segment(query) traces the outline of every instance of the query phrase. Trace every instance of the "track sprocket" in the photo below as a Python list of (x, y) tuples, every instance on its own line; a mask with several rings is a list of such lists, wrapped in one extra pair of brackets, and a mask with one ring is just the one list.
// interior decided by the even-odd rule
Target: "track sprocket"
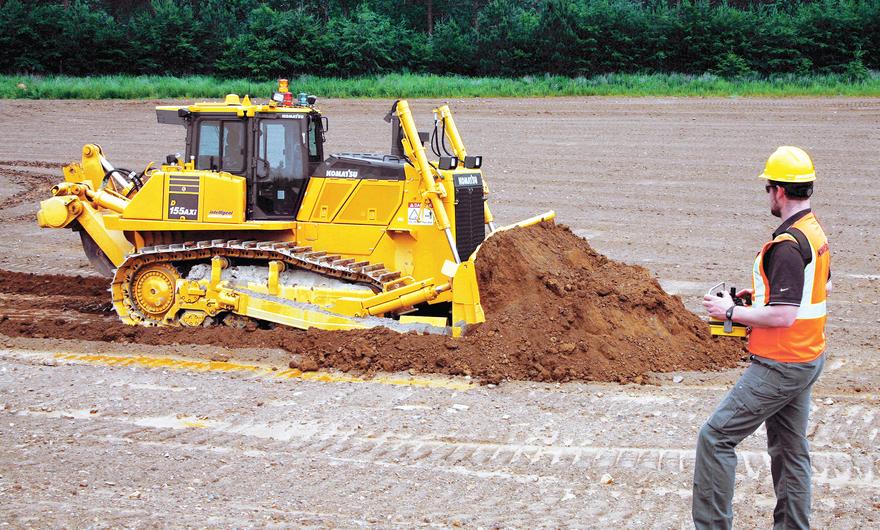
[(158, 262), (146, 264), (135, 271), (128, 280), (122, 283), (121, 288), (122, 300), (114, 301), (114, 305), (121, 303), (127, 311), (127, 318), (133, 323), (139, 323), (147, 325), (162, 325), (175, 324), (166, 320), (169, 311), (175, 306), (176, 286), (180, 275), (176, 268), (169, 263)]

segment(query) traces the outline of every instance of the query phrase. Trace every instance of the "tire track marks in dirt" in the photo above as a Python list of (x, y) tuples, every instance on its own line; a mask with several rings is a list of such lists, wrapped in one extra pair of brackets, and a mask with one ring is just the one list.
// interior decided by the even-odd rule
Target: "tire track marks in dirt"
[[(446, 390), (288, 382), (279, 385), (256, 378), (145, 370), (122, 367), (42, 366), (37, 358), (25, 357), (6, 357), (0, 378), (17, 392), (1, 396), (10, 407), (0, 407), (0, 431), (33, 477), (54, 477), (52, 484), (68, 484), (80, 493), (65, 506), (88, 510), (99, 495), (112, 495), (102, 487), (105, 479), (139, 489), (153, 506), (199, 505), (208, 494), (223, 496), (224, 502), (206, 504), (222, 523), (238, 520), (226, 509), (289, 498), (315, 512), (333, 511), (341, 518), (386, 516), (391, 502), (395, 521), (427, 521), (447, 528), (452, 518), (462, 516), (466, 526), (565, 526), (575, 521), (594, 521), (599, 526), (627, 521), (632, 528), (670, 528), (686, 517), (693, 460), (692, 438), (639, 433), (638, 419), (657, 409), (670, 413), (667, 422), (680, 428), (691, 423), (689, 414), (675, 414), (678, 407), (694, 408), (695, 397), (688, 390), (608, 385), (589, 389), (518, 383), (492, 390), (481, 387), (457, 394)], [(830, 525), (828, 507), (819, 507), (815, 517), (818, 526), (843, 528), (869, 510), (851, 506), (878, 495), (875, 478), (880, 474), (870, 452), (843, 446), (813, 448), (817, 498), (834, 499), (844, 512)], [(752, 499), (771, 495), (768, 460), (759, 444), (744, 444), (738, 492), (746, 499), (737, 504), (737, 515), (762, 513)], [(822, 414), (855, 419), (849, 426), (861, 429), (862, 396), (819, 407)], [(13, 501), (14, 514), (26, 513), (24, 498)], [(469, 403), (469, 411), (447, 411), (451, 403)], [(614, 476), (614, 484), (602, 485), (598, 477), (607, 472)], [(590, 410), (590, 418), (576, 423), (577, 410)], [(35, 497), (58, 498), (58, 494), (41, 490)], [(614, 422), (620, 414), (631, 418), (629, 424)], [(500, 420), (489, 424), (480, 420), (493, 414)], [(89, 477), (77, 476), (76, 468), (89, 469)], [(3, 478), (21, 481), (18, 470)], [(636, 522), (648, 511), (653, 521)], [(878, 428), (877, 418), (869, 419), (869, 428)], [(89, 488), (76, 488), (80, 480), (87, 480)], [(187, 489), (194, 477), (203, 481)], [(256, 406), (254, 396), (267, 402)], [(499, 418), (510, 413), (509, 424)], [(100, 466), (84, 464), (100, 459)]]
[[(23, 205), (35, 204), (51, 196), (48, 192), (51, 187), (64, 179), (61, 173), (59, 164), (37, 161), (9, 160), (0, 160), (0, 179), (22, 189), (0, 201), (0, 218), (5, 218), (6, 222), (15, 221), (22, 222), (35, 219), (35, 214), (10, 216), (5, 212)], [(55, 169), (57, 173), (37, 172), (21, 168)]]
[[(475, 474), (494, 474), (505, 470), (538, 471), (553, 476), (580, 473), (625, 472), (692, 473), (695, 452), (692, 448), (577, 445), (543, 445), (494, 441), (470, 441), (451, 438), (443, 433), (425, 433), (416, 437), (388, 431), (378, 438), (361, 435), (357, 430), (333, 424), (303, 430), (298, 422), (242, 422), (218, 420), (199, 422), (189, 416), (135, 417), (97, 415), (75, 418), (71, 411), (20, 411), (16, 415), (46, 417), (76, 422), (80, 433), (101, 438), (111, 434), (131, 441), (182, 444), (195, 448), (202, 445), (231, 447), (231, 452), (278, 451), (278, 441), (284, 453), (308, 454), (309, 458), (325, 458), (374, 463), (391, 462), (401, 467), (426, 467), (440, 473), (461, 467)], [(854, 486), (880, 490), (880, 464), (867, 456), (859, 456), (842, 451), (813, 449), (814, 483), (836, 486)], [(768, 472), (770, 461), (766, 452), (739, 450), (739, 455), (749, 477), (757, 479)], [(127, 425), (138, 425), (146, 428), (127, 430)]]
[[(325, 502), (344, 507), (338, 511), (347, 514), (352, 499), (372, 499), (366, 507), (355, 509), (358, 514), (403, 498), (410, 499), (414, 504), (395, 504), (394, 517), (404, 521), (416, 516), (421, 521), (460, 515), (473, 522), (497, 523), (533, 527), (536, 520), (552, 526), (563, 526), (588, 514), (600, 521), (634, 521), (639, 511), (650, 510), (664, 528), (684, 515), (688, 491), (652, 486), (671, 481), (685, 482), (692, 472), (693, 458), (691, 449), (607, 447), (579, 453), (580, 459), (548, 461), (546, 452), (535, 458), (536, 448), (519, 449), (517, 458), (508, 458), (513, 448), (503, 443), (502, 456), (486, 460), (491, 449), (475, 448), (463, 442), (385, 439), (384, 443), (341, 434), (338, 438), (351, 444), (351, 450), (337, 450), (338, 444), (326, 446), (326, 439), (303, 443), (298, 438), (251, 436), (246, 429), (260, 429), (259, 423), (231, 424), (232, 433), (206, 428), (148, 428), (131, 433), (117, 423), (118, 418), (93, 418), (107, 425), (78, 436), (76, 445), (81, 450), (125, 447), (139, 455), (153, 451), (177, 459), (188, 455), (174, 476), (190, 473), (185, 468), (198, 468), (200, 459), (216, 462), (218, 458), (238, 464), (222, 473), (231, 477), (269, 468), (271, 462), (281, 462), (298, 475), (297, 490), (311, 496), (316, 513)], [(876, 469), (860, 467), (871, 462), (852, 460), (848, 455), (831, 452), (814, 452), (814, 483), (819, 493), (876, 492)], [(763, 453), (744, 452), (742, 476), (748, 477), (747, 493), (751, 493), (757, 483), (769, 482), (767, 458)], [(615, 485), (602, 487), (596, 480), (605, 471), (614, 475)], [(52, 430), (81, 432), (78, 419), (65, 426), (56, 425)], [(428, 456), (417, 460), (406, 451), (417, 447)], [(308, 476), (320, 476), (320, 488), (315, 490)], [(332, 492), (316, 499), (315, 491)], [(638, 493), (646, 486), (651, 494)], [(16, 415), (15, 423), (27, 419)]]

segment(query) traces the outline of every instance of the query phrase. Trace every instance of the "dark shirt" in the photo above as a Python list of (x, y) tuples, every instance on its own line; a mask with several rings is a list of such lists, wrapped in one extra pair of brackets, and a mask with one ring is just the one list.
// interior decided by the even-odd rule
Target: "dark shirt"
[[(791, 241), (783, 241), (772, 246), (764, 256), (764, 270), (769, 283), (768, 296), (768, 305), (800, 305), (803, 293), (805, 267), (806, 265), (798, 243)], [(784, 221), (773, 234), (773, 239), (786, 231), (796, 222), (809, 213), (811, 209), (807, 208), (796, 213)]]

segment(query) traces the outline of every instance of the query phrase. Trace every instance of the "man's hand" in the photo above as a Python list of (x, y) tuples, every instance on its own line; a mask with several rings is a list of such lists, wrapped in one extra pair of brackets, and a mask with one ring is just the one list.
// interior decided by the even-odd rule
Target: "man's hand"
[(753, 298), (754, 293), (754, 289), (743, 289), (736, 293), (737, 298), (742, 298), (747, 294), (751, 297)]
[(726, 312), (734, 303), (729, 293), (723, 292), (721, 297), (708, 294), (704, 296), (702, 304), (706, 309), (710, 317), (717, 320), (726, 320)]

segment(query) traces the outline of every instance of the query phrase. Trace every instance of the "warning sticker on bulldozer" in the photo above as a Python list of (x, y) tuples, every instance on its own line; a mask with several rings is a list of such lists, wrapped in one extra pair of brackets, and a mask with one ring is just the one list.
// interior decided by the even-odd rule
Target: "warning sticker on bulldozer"
[(430, 206), (426, 206), (422, 210), (422, 204), (418, 202), (410, 202), (408, 205), (408, 224), (413, 225), (434, 225), (434, 214), (433, 210)]

